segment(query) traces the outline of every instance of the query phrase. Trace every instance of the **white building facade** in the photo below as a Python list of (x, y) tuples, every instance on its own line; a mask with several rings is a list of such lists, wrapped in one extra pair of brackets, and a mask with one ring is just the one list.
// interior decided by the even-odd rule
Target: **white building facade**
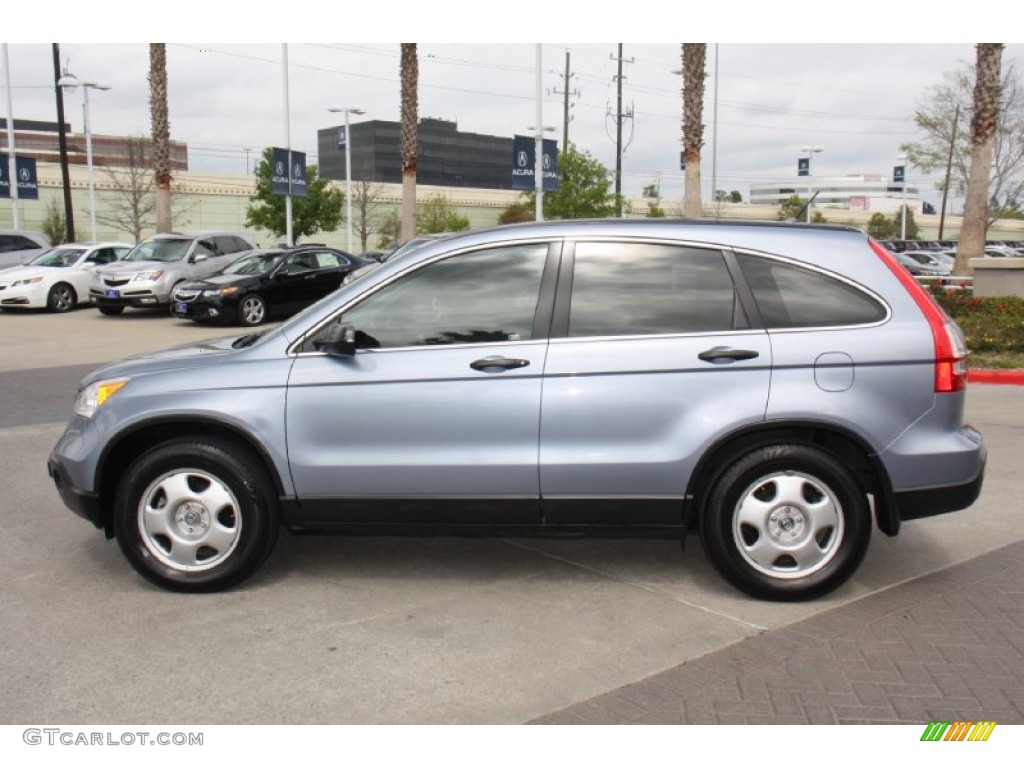
[(817, 193), (814, 203), (814, 207), (889, 213), (899, 210), (906, 200), (907, 208), (917, 213), (923, 212), (923, 203), (919, 196), (920, 188), (908, 182), (905, 188), (880, 174), (856, 174), (840, 177), (794, 177), (750, 186), (750, 204), (778, 206), (795, 194), (804, 200)]

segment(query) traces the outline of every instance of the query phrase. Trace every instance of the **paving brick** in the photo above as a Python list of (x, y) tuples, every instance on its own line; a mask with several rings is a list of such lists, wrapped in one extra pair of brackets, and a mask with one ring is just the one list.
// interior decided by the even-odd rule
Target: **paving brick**
[(633, 722), (659, 724), (784, 724), (925, 723), (934, 719), (988, 719), (1004, 724), (1024, 724), (1024, 541), (1003, 549), (821, 613), (778, 630), (763, 633), (654, 676), (533, 721), (546, 724)]

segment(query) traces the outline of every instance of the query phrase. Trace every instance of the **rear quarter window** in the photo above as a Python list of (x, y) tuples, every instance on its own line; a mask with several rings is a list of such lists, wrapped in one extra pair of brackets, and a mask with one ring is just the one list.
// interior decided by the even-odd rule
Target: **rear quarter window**
[(769, 328), (792, 328), (873, 324), (887, 318), (887, 308), (873, 297), (853, 285), (819, 272), (777, 260), (745, 254), (737, 254), (737, 259), (745, 278), (751, 289), (765, 326)]

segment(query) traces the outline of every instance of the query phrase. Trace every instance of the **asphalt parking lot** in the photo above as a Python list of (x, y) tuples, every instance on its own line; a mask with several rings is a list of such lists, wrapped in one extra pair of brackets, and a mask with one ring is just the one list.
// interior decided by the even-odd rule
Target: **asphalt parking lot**
[[(852, 581), (833, 595), (810, 604), (782, 605), (759, 602), (734, 591), (711, 568), (694, 537), (684, 551), (670, 541), (348, 538), (283, 536), (269, 563), (242, 587), (224, 594), (189, 596), (162, 592), (135, 575), (112, 542), (64, 508), (45, 473), (45, 459), (61, 431), (81, 375), (94, 365), (137, 352), (230, 333), (138, 311), (108, 318), (86, 307), (65, 315), (0, 313), (0, 514), (1, 646), (0, 723), (360, 724), (399, 723), (651, 722), (617, 693), (678, 670), (691, 670), (760, 644), (798, 637), (817, 621), (840, 628), (847, 617), (864, 617), (901, 589), (952, 590), (955, 574), (997, 561), (1004, 571), (1019, 562), (1024, 530), (1020, 512), (1024, 488), (1019, 451), (1024, 427), (1024, 392), (1017, 387), (970, 385), (968, 419), (984, 433), (990, 454), (983, 497), (968, 511), (906, 524), (896, 540), (875, 534), (866, 561)], [(1024, 696), (1018, 691), (1000, 711), (1001, 722), (1024, 722)], [(595, 705), (611, 696), (619, 708)]]

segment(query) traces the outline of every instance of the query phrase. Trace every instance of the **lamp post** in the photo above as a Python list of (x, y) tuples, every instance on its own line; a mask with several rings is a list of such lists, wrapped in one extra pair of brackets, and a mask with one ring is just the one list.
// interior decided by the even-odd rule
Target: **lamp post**
[(801, 147), (801, 152), (807, 153), (808, 165), (808, 199), (806, 215), (806, 222), (811, 223), (811, 204), (812, 188), (810, 179), (811, 177), (811, 162), (814, 154), (824, 151), (824, 147), (814, 145)]
[(83, 116), (84, 130), (86, 137), (88, 187), (89, 191), (91, 238), (94, 243), (97, 239), (95, 193), (93, 170), (92, 144), (88, 93), (90, 89), (109, 90), (111, 87), (91, 81), (82, 80), (72, 74), (66, 73), (58, 81), (57, 86), (70, 90), (81, 86), (83, 95)]
[(346, 185), (346, 212), (347, 234), (347, 249), (349, 253), (353, 253), (352, 210), (351, 165), (351, 144), (349, 114), (361, 115), (365, 114), (365, 110), (360, 108), (342, 107), (340, 108), (327, 108), (330, 113), (344, 113), (345, 141)]
[(896, 160), (901, 163), (902, 181), (901, 231), (901, 240), (906, 240), (907, 196), (906, 164), (907, 160), (905, 155), (901, 155)]

